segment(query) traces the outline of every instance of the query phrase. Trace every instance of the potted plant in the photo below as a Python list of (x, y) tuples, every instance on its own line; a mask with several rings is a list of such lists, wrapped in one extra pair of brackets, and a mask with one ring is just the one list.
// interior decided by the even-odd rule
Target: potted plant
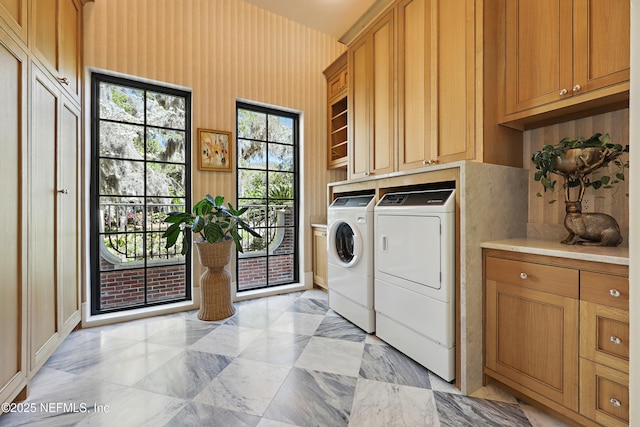
[[(609, 135), (597, 133), (589, 138), (580, 137), (573, 140), (564, 137), (557, 145), (546, 145), (539, 151), (532, 154), (532, 161), (537, 169), (534, 179), (542, 184), (544, 189), (554, 191), (556, 182), (549, 174), (564, 176), (565, 202), (566, 215), (563, 224), (570, 234), (561, 243), (573, 245), (577, 244), (611, 246), (618, 246), (622, 241), (619, 226), (614, 218), (604, 213), (582, 213), (582, 201), (586, 187), (601, 188), (611, 188), (625, 180), (624, 169), (629, 167), (628, 161), (622, 162), (619, 157), (628, 149), (619, 144), (611, 144)], [(595, 179), (590, 178), (589, 174), (600, 168), (610, 165), (612, 163), (618, 167), (613, 178), (609, 175), (602, 175)], [(572, 201), (570, 190), (574, 187), (579, 187), (577, 198)], [(538, 192), (536, 196), (543, 197)]]
[(229, 263), (231, 254), (231, 244), (235, 243), (237, 251), (244, 252), (241, 244), (242, 236), (239, 230), (244, 230), (255, 237), (261, 237), (240, 217), (246, 212), (247, 208), (236, 210), (230, 202), (225, 206), (223, 196), (213, 197), (207, 194), (204, 199), (200, 200), (193, 206), (192, 213), (184, 212), (170, 212), (164, 220), (171, 224), (162, 236), (167, 239), (165, 247), (170, 248), (176, 244), (179, 237), (183, 237), (182, 255), (186, 254), (188, 249), (186, 232), (190, 230), (198, 237), (195, 241), (201, 264), (207, 269), (200, 278), (201, 300), (198, 315), (199, 320), (219, 320), (233, 315), (235, 311), (230, 296), (230, 285), (231, 275), (224, 267)]
[[(628, 149), (619, 144), (611, 144), (609, 134), (597, 133), (588, 138), (580, 137), (576, 139), (564, 138), (558, 143), (554, 145), (546, 145), (540, 150), (534, 153), (531, 158), (537, 170), (534, 179), (542, 184), (544, 191), (555, 191), (556, 181), (551, 177), (552, 173), (565, 177), (564, 187), (566, 191), (566, 201), (569, 201), (569, 188), (580, 187), (578, 201), (581, 201), (586, 187), (601, 188), (611, 188), (625, 180), (624, 169), (629, 167), (629, 163), (620, 161), (619, 157)], [(609, 165), (612, 162), (618, 169), (613, 176), (606, 174), (593, 178), (586, 176), (595, 170)], [(538, 191), (537, 196), (543, 197)], [(556, 202), (553, 199), (550, 203)]]

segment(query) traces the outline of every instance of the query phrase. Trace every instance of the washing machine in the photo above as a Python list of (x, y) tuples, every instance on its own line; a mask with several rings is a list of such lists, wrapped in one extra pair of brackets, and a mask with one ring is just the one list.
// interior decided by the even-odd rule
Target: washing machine
[(361, 195), (357, 196), (345, 196), (336, 198), (328, 208), (328, 274), (327, 278), (329, 293), (329, 304), (330, 308), (365, 331), (371, 334), (375, 329), (374, 293), (373, 276), (373, 254), (374, 240), (373, 229), (374, 195)]
[(410, 192), (388, 193), (378, 202), (374, 212), (375, 246), (375, 293), (376, 335), (448, 382), (455, 378), (455, 189), (442, 189)]

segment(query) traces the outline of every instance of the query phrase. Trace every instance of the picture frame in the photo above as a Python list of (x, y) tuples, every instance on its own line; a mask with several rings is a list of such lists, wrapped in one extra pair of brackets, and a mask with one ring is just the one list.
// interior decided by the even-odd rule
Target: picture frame
[(233, 145), (232, 133), (230, 132), (198, 128), (198, 169), (205, 171), (213, 171), (232, 172)]

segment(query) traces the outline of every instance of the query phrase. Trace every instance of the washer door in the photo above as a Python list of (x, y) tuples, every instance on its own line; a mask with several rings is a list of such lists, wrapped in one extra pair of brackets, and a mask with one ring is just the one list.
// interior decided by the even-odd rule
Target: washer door
[(339, 220), (332, 225), (329, 236), (329, 249), (332, 259), (339, 265), (345, 267), (351, 267), (355, 266), (361, 257), (362, 253), (362, 244), (361, 237), (356, 227), (345, 221)]

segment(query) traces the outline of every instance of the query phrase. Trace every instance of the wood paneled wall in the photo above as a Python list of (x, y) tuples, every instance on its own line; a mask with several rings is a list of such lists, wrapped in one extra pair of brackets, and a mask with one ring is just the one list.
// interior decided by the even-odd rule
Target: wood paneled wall
[[(597, 132), (604, 134), (609, 133), (612, 143), (629, 144), (629, 108), (616, 111), (565, 122), (524, 132), (524, 167), (529, 169), (529, 224), (539, 224), (562, 225), (565, 216), (564, 193), (560, 190), (564, 179), (557, 175), (557, 187), (560, 191), (553, 193), (544, 193), (541, 184), (533, 179), (536, 170), (531, 161), (531, 154), (547, 144), (555, 144), (565, 137), (574, 138), (580, 136), (588, 137)], [(618, 190), (586, 188), (585, 194), (591, 194), (595, 196), (594, 211), (609, 214), (615, 218), (623, 231), (624, 245), (628, 245), (629, 209), (629, 171), (625, 170), (626, 182), (618, 186)], [(628, 159), (628, 153), (624, 153), (622, 160)], [(541, 198), (535, 195), (539, 192), (545, 196)], [(552, 204), (548, 202), (554, 199), (558, 201)], [(615, 172), (616, 167), (612, 166), (611, 171)]]
[[(301, 273), (311, 270), (311, 235), (310, 218), (316, 221), (326, 217), (326, 183), (346, 179), (345, 172), (326, 170), (326, 83), (322, 71), (346, 49), (335, 38), (293, 22), (240, 0), (97, 0), (84, 6), (84, 64), (88, 66), (192, 88), (193, 97), (193, 143), (197, 144), (196, 133), (199, 127), (233, 132), (235, 140), (235, 105), (237, 98), (301, 111), (303, 119), (303, 144), (301, 163), (303, 169), (302, 230), (304, 234), (304, 261)], [(197, 171), (197, 146), (193, 158), (193, 195), (196, 200), (207, 193), (225, 195), (227, 200), (235, 202), (235, 163), (233, 173)], [(193, 278), (199, 277), (198, 263)]]

